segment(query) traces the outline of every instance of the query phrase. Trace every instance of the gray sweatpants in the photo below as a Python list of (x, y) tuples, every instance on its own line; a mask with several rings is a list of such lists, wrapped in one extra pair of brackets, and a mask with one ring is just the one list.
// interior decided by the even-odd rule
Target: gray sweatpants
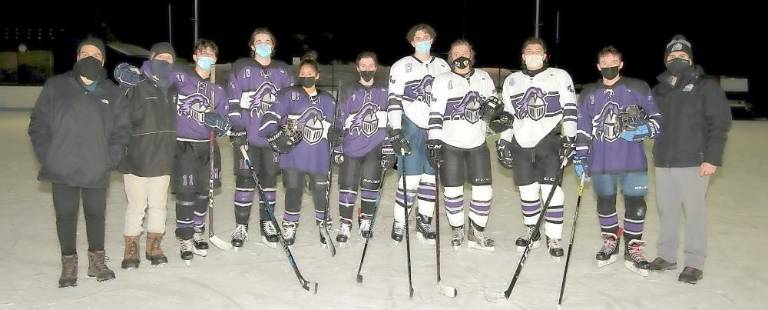
[(678, 227), (680, 220), (681, 209), (685, 209), (685, 232), (686, 236), (685, 255), (685, 266), (692, 267), (703, 270), (706, 255), (707, 241), (707, 227), (706, 194), (709, 182), (709, 177), (699, 176), (699, 167), (673, 168), (660, 168), (655, 169), (657, 203), (660, 222), (660, 231), (657, 246), (658, 256), (670, 262), (677, 262), (678, 245), (679, 241)]

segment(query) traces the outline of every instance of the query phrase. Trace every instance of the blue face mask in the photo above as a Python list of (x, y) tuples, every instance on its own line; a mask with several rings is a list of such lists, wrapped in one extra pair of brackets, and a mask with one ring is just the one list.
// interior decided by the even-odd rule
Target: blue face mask
[(271, 56), (273, 50), (271, 45), (267, 44), (260, 44), (256, 45), (255, 50), (256, 54), (262, 57), (266, 58)]
[(206, 71), (210, 71), (214, 63), (215, 65), (215, 61), (213, 58), (205, 56), (199, 56), (197, 61), (196, 64), (202, 69)]
[(419, 52), (426, 53), (430, 52), (431, 46), (432, 41), (422, 41), (416, 44), (416, 51)]

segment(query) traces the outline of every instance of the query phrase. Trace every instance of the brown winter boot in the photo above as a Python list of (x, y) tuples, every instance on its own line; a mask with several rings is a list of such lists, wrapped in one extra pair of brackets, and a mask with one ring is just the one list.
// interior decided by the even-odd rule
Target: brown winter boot
[(114, 279), (115, 275), (113, 271), (106, 266), (105, 259), (106, 259), (104, 250), (97, 250), (99, 251), (88, 252), (89, 263), (88, 274), (89, 277), (96, 277), (99, 282)]
[(124, 256), (121, 265), (122, 269), (137, 268), (139, 267), (140, 260), (139, 257), (139, 236), (124, 236), (125, 244)]
[(77, 253), (72, 255), (62, 255), (61, 259), (62, 263), (62, 270), (61, 275), (59, 281), (59, 287), (61, 288), (68, 287), (73, 286), (71, 287), (77, 286), (78, 262)]
[(164, 254), (160, 246), (163, 235), (162, 233), (147, 233), (146, 254), (146, 259), (150, 261), (152, 265), (157, 265), (166, 264), (168, 261), (167, 257)]

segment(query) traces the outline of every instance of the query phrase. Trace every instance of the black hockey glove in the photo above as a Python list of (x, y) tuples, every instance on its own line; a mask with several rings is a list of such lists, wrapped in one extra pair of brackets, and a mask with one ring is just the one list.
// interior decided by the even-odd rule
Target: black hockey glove
[(431, 139), (427, 141), (426, 148), (427, 146), (429, 164), (435, 169), (437, 169), (438, 165), (442, 163), (442, 155), (443, 141), (435, 139)]
[(411, 153), (411, 149), (409, 143), (405, 137), (403, 137), (400, 129), (392, 129), (389, 133), (389, 142), (394, 150), (401, 155), (407, 155)]
[(223, 136), (227, 134), (231, 128), (231, 124), (228, 119), (222, 116), (215, 112), (206, 112), (204, 115), (204, 121), (205, 125), (214, 130), (217, 136)]
[(500, 111), (496, 116), (488, 125), (495, 133), (500, 133), (512, 127), (514, 120), (514, 116), (508, 112), (504, 111)]
[(500, 163), (503, 167), (508, 169), (512, 169), (513, 163), (512, 147), (512, 143), (503, 139), (499, 139), (496, 143), (497, 156)]

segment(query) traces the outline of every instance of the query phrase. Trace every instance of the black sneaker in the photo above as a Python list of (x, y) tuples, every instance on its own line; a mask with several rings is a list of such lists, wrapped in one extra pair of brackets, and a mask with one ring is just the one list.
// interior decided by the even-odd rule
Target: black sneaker
[(650, 269), (656, 271), (673, 270), (677, 268), (676, 263), (672, 262), (669, 262), (660, 257), (656, 257), (650, 264)]
[(698, 280), (704, 279), (703, 278), (703, 271), (699, 269), (691, 267), (685, 267), (683, 271), (679, 274), (678, 281), (685, 282), (691, 284), (696, 284)]

